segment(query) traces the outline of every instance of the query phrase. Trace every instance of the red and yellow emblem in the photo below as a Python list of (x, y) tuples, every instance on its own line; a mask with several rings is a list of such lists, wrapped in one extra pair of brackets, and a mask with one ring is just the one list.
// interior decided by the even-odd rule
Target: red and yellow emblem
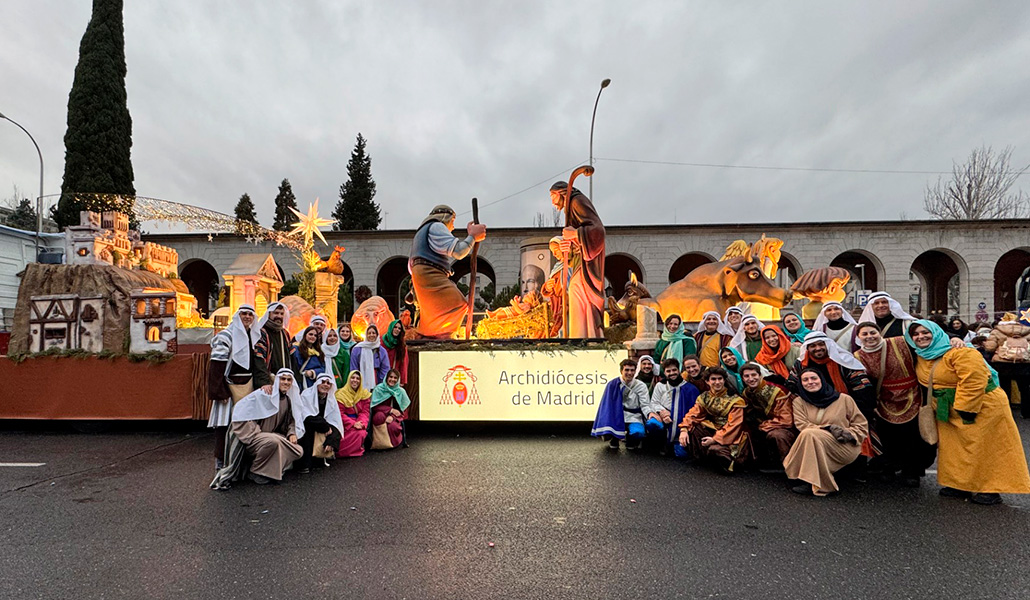
[(480, 400), (475, 386), (476, 378), (470, 368), (462, 365), (456, 365), (448, 370), (443, 379), (443, 389), (440, 404), (456, 404), (460, 406), (467, 404), (480, 404)]

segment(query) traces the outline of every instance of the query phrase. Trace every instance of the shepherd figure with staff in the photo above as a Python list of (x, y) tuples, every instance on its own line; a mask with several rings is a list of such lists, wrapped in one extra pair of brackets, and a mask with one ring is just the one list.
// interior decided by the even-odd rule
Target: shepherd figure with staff
[[(602, 338), (603, 332), (605, 233), (604, 226), (590, 199), (568, 182), (558, 181), (549, 188), (553, 207), (565, 213), (565, 224), (559, 246), (563, 262), (568, 264), (567, 292), (565, 296), (565, 335), (570, 338)], [(582, 166), (574, 172), (571, 180), (581, 173), (589, 176), (594, 169)]]

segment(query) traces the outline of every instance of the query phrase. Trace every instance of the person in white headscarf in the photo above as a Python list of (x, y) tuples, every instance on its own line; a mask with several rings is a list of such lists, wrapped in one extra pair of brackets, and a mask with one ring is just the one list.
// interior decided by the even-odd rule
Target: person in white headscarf
[(830, 338), (843, 350), (849, 354), (858, 349), (854, 334), (857, 323), (853, 317), (846, 311), (840, 302), (830, 301), (823, 304), (818, 316), (813, 324), (812, 331), (823, 333)]
[(295, 370), (297, 366), (291, 357), (292, 339), (288, 329), (290, 318), (289, 309), (283, 304), (279, 302), (272, 302), (258, 323), (260, 337), (255, 347), (255, 352), (265, 364), (269, 373), (275, 373), (284, 368)]
[(350, 371), (358, 370), (361, 375), (363, 387), (368, 390), (374, 389), (377, 384), (385, 381), (386, 376), (391, 367), (386, 349), (381, 346), (378, 328), (370, 323), (365, 333), (365, 340), (355, 345), (351, 351)]
[(724, 325), (727, 333), (734, 335), (740, 330), (746, 312), (740, 306), (732, 306), (725, 311), (723, 318)]
[[(328, 326), (328, 321), (324, 316), (315, 314), (310, 317), (308, 327), (314, 327), (318, 334), (319, 339), (322, 339), (324, 332)], [(294, 338), (294, 342), (299, 342), (305, 329), (298, 331)]]
[(312, 462), (316, 433), (325, 435), (322, 445), (326, 453), (334, 457), (339, 449), (344, 429), (340, 408), (335, 398), (337, 388), (334, 377), (328, 373), (322, 373), (316, 377), (314, 385), (301, 393), (300, 401), (292, 406), (295, 428), (303, 454), (297, 463), (299, 473), (308, 473), (312, 464), (329, 466), (324, 460)]
[(720, 352), (730, 341), (733, 335), (732, 330), (728, 330), (720, 315), (717, 311), (707, 311), (702, 316), (697, 331), (694, 335), (699, 361), (702, 367), (712, 368), (720, 366)]
[(347, 375), (347, 372), (341, 373), (337, 372), (336, 358), (340, 351), (341, 347), (341, 341), (338, 331), (332, 328), (328, 328), (323, 332), (321, 348), (324, 356), (325, 364), (325, 372), (334, 377), (334, 382), (339, 381), (339, 378)]
[(257, 358), (254, 349), (259, 337), (259, 328), (255, 326), (256, 315), (253, 306), (244, 304), (239, 307), (228, 326), (212, 338), (208, 382), (208, 395), (213, 400), (207, 427), (215, 429), (215, 456), (216, 470), (224, 466), (225, 443), (233, 405), (252, 392), (257, 387), (271, 391), (271, 378), (263, 361)]
[(898, 301), (894, 299), (887, 292), (879, 291), (870, 295), (859, 320), (861, 322), (875, 322), (880, 329), (881, 337), (885, 339), (893, 337), (903, 337), (904, 330), (916, 319), (904, 310)]
[[(747, 315), (742, 318), (739, 327), (730, 342), (729, 347), (736, 349), (741, 355), (745, 362), (753, 361), (762, 347), (761, 331), (765, 326), (758, 318), (753, 315)], [(738, 368), (744, 366), (741, 363)]]
[(210, 486), (215, 489), (226, 489), (246, 473), (247, 478), (260, 485), (281, 480), (283, 474), (303, 453), (298, 441), (293, 413), (294, 407), (300, 400), (300, 394), (292, 370), (282, 369), (276, 373), (272, 394), (259, 389), (244, 398), (234, 407), (226, 464), (216, 475)]

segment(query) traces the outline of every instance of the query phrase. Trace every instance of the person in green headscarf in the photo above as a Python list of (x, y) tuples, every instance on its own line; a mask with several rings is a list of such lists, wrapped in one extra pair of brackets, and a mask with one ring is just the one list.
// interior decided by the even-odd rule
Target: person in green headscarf
[(373, 449), (386, 449), (395, 448), (404, 442), (404, 430), (403, 423), (410, 400), (405, 390), (400, 384), (400, 374), (395, 368), (388, 371), (387, 378), (373, 389), (371, 403), (373, 430)]
[(394, 319), (387, 328), (382, 339), (382, 346), (386, 349), (391, 367), (395, 368), (400, 373), (400, 385), (407, 385), (408, 358), (405, 341), (405, 332), (404, 327), (400, 319)]
[(349, 322), (344, 321), (339, 324), (337, 331), (339, 336), (339, 348), (337, 354), (333, 358), (333, 372), (336, 378), (338, 389), (344, 389), (347, 383), (347, 376), (351, 369), (350, 364), (350, 358), (351, 350), (357, 343), (354, 339), (351, 327)]
[(678, 364), (681, 364), (684, 356), (696, 354), (696, 343), (693, 337), (683, 330), (681, 317), (675, 313), (667, 317), (665, 321), (665, 328), (661, 335), (661, 339), (656, 345), (654, 354), (657, 358), (656, 362), (660, 364), (670, 358), (676, 359)]
[(720, 351), (720, 360), (722, 367), (726, 370), (729, 375), (727, 384), (735, 388), (735, 393), (741, 394), (745, 388), (743, 382), (740, 372), (745, 363), (741, 354), (737, 349), (727, 346)]
[(781, 321), (785, 333), (792, 343), (800, 344), (804, 342), (804, 338), (811, 330), (805, 324), (800, 315), (793, 312), (781, 312)]
[(950, 346), (948, 334), (936, 324), (928, 320), (915, 320), (904, 332), (905, 339), (917, 355), (916, 374), (920, 384), (929, 389), (929, 403), (935, 409), (938, 439), (938, 481), (941, 486), (940, 496), (966, 498), (977, 504), (996, 504), (1001, 502), (1000, 493), (1030, 493), (1030, 476), (1021, 440), (1009, 406), (1008, 398), (998, 384), (997, 374), (975, 348)]

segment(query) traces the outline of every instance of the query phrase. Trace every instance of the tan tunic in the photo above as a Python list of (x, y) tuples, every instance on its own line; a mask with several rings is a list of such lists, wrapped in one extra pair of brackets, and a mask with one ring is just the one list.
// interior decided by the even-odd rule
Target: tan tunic
[[(790, 452), (784, 460), (784, 466), (787, 476), (792, 479), (799, 479), (811, 484), (816, 495), (823, 495), (840, 490), (832, 474), (857, 459), (861, 451), (861, 444), (868, 435), (868, 423), (851, 397), (842, 393), (837, 400), (825, 408), (817, 408), (799, 397), (793, 400), (794, 422), (799, 434)], [(835, 424), (841, 426), (857, 438), (857, 444), (840, 444), (830, 432), (821, 428)]]
[(232, 431), (246, 447), (247, 453), (254, 458), (249, 472), (276, 480), (281, 480), (284, 471), (291, 463), (301, 457), (303, 453), (301, 446), (288, 440), (288, 436), (296, 433), (288, 399), (280, 397), (278, 413), (258, 421), (245, 421), (232, 423)]

